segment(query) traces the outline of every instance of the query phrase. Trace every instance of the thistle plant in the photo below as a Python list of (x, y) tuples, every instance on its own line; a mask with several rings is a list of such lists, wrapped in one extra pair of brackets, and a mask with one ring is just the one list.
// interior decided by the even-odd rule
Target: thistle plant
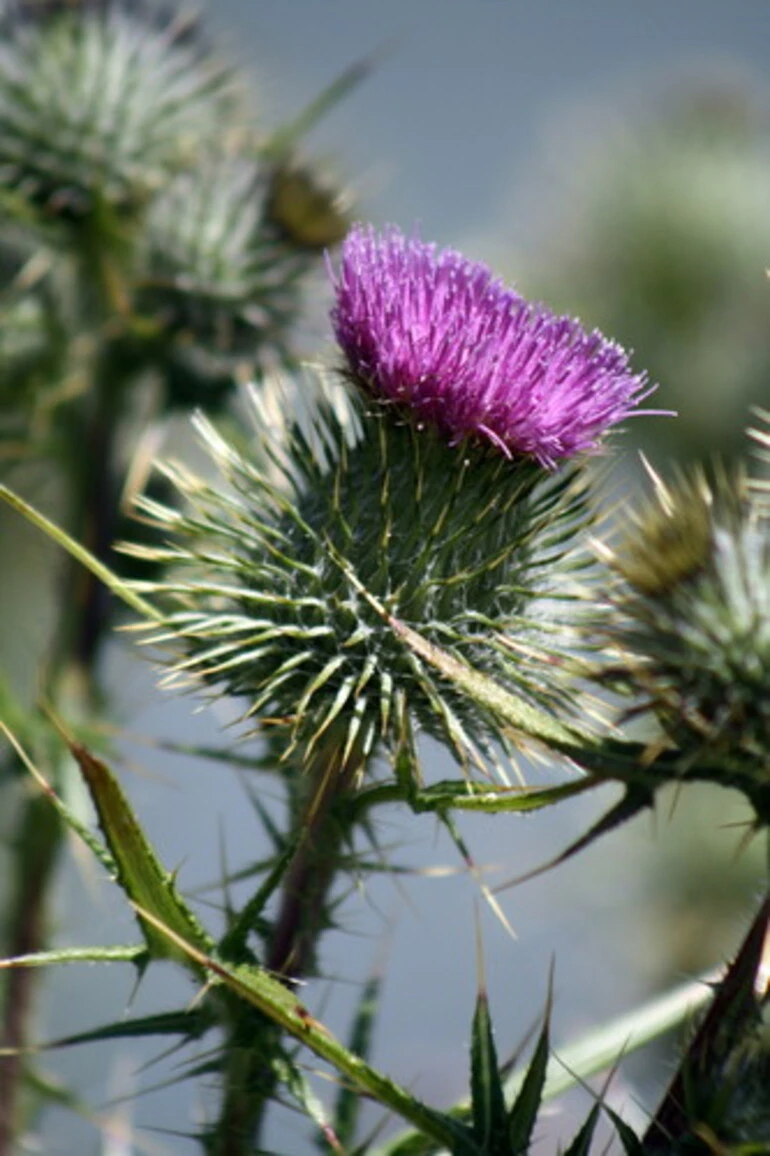
[[(542, 647), (544, 663), (554, 624), (538, 620), (537, 600), (568, 598), (574, 542), (590, 515), (577, 470), (548, 473), (539, 462), (598, 436), (611, 421), (628, 412), (643, 384), (617, 348), (545, 314), (509, 313), (515, 298), (480, 266), (389, 231), (380, 242), (370, 230), (355, 228), (344, 243), (333, 318), (347, 364), (342, 371), (354, 387), (336, 400), (323, 390), (307, 429), (298, 421), (278, 447), (264, 433), (249, 458), (205, 422), (198, 424), (221, 477), (211, 484), (181, 468), (166, 471), (187, 500), (181, 509), (140, 502), (143, 514), (172, 541), (167, 551), (138, 551), (142, 556), (172, 564), (179, 578), (141, 588), (170, 598), (164, 630), (184, 640), (186, 656), (178, 669), (195, 672), (243, 698), (249, 718), (266, 712), (286, 725), (289, 746), (311, 749), (332, 729), (340, 733), (344, 753), (358, 747), (365, 760), (383, 744), (392, 752), (410, 738), (414, 722), (451, 745), (460, 759), (506, 738), (498, 723), (455, 694), (410, 654), (393, 630), (394, 619), (487, 672), (512, 681), (534, 702), (547, 693), (548, 680), (519, 671), (500, 641), (507, 631)], [(551, 394), (551, 424), (541, 430), (526, 421), (544, 388)], [(460, 348), (461, 318), (471, 321), (469, 348)], [(563, 561), (561, 590), (553, 580), (553, 563)], [(488, 366), (496, 369), (495, 392), (488, 388)], [(474, 346), (480, 365), (468, 364)]]
[[(17, 985), (36, 965), (77, 960), (132, 963), (141, 974), (158, 959), (184, 969), (196, 998), (161, 1015), (122, 1018), (59, 1044), (164, 1034), (188, 1050), (184, 1075), (215, 1085), (205, 1120), (181, 1126), (209, 1156), (265, 1152), (265, 1124), (274, 1104), (289, 1103), (307, 1116), (318, 1147), (338, 1154), (508, 1156), (534, 1151), (554, 1079), (549, 1071), (551, 988), (544, 983), (544, 1020), (529, 1061), (515, 1068), (499, 1060), (482, 967), (472, 1021), (469, 1096), (454, 1106), (428, 1104), (370, 1063), (368, 1041), (378, 982), (367, 983), (348, 1046), (306, 1004), (306, 987), (324, 980), (321, 945), (348, 891), (390, 855), (381, 844), (381, 818), (392, 805), (442, 823), (495, 913), (503, 907), (475, 866), (458, 818), (469, 809), (507, 821), (613, 781), (624, 796), (560, 860), (653, 803), (660, 786), (703, 778), (744, 791), (762, 828), (769, 818), (766, 768), (767, 516), (761, 488), (740, 472), (655, 482), (653, 503), (626, 522), (627, 542), (611, 546), (593, 459), (610, 455), (616, 427), (639, 415), (653, 387), (617, 343), (510, 290), (485, 266), (398, 230), (346, 225), (333, 196), (295, 154), (296, 124), (264, 141), (247, 121), (233, 125), (232, 77), (210, 58), (197, 29), (136, 3), (14, 9), (4, 75), (8, 206), (8, 280), (12, 317), (44, 326), (33, 340), (9, 327), (8, 362), (27, 369), (24, 401), (14, 419), (60, 448), (57, 466), (74, 493), (64, 529), (5, 485), (3, 499), (68, 551), (68, 592), (46, 677), (47, 720), (7, 693), (8, 792), (29, 772), (43, 788), (22, 828), (45, 838), (46, 870), (40, 875), (37, 842), (18, 841), (16, 877), (37, 887), (36, 934), (7, 944), (0, 1155), (21, 1136), (28, 991)], [(163, 679), (227, 700), (259, 747), (252, 793), (272, 851), (237, 876), (249, 889), (217, 916), (204, 918), (155, 851), (96, 738), (98, 654), (112, 618), (103, 588), (130, 610)], [(600, 1097), (565, 1152), (587, 1154), (603, 1110), (627, 1154), (764, 1151), (768, 1144), (762, 946), (769, 915), (764, 902), (646, 1134), (639, 1135)], [(141, 938), (132, 945), (44, 951), (42, 906), (65, 825), (76, 831), (129, 899)], [(204, 463), (164, 455), (142, 489), (129, 454), (135, 517), (116, 553), (117, 497), (142, 404), (159, 427), (170, 412), (192, 407)], [(617, 1025), (612, 1055), (596, 1040), (567, 1065), (575, 1084), (708, 1001), (703, 984)], [(291, 354), (306, 279), (326, 249), (335, 350), (326, 369), (298, 369)], [(20, 63), (49, 77), (66, 65), (76, 76), (56, 124), (84, 126), (78, 146), (25, 151), (27, 127), (52, 89), (23, 92)], [(387, 1138), (362, 1133), (360, 1107), (373, 1100), (408, 1130)], [(623, 715), (643, 714), (652, 728), (647, 742), (632, 739), (597, 709), (597, 692)], [(547, 786), (527, 785), (525, 755), (558, 763), (565, 773)], [(68, 775), (87, 784), (99, 831), (70, 802)], [(453, 769), (440, 779), (425, 765), (423, 735), (440, 744)], [(305, 1064), (308, 1051), (332, 1068), (338, 1089), (317, 1088)], [(280, 819), (262, 805), (260, 774), (283, 793)], [(113, 105), (88, 103), (98, 79), (115, 85)], [(143, 102), (143, 67), (153, 70), (146, 86), (162, 115), (155, 124)], [(123, 117), (136, 129), (109, 152)], [(221, 759), (243, 763), (239, 750), (224, 745)], [(12, 899), (18, 912), (30, 893), (21, 885)], [(102, 451), (76, 471), (84, 447)], [(216, 131), (225, 110), (233, 134)], [(202, 129), (191, 145), (187, 116)]]
[[(445, 744), (464, 767), (486, 773), (485, 760), (512, 746), (505, 727), (490, 709), (460, 694), (413, 653), (399, 627), (512, 689), (526, 702), (557, 710), (564, 699), (554, 667), (558, 667), (558, 614), (545, 615), (545, 603), (570, 604), (569, 574), (581, 563), (575, 540), (591, 516), (577, 469), (551, 474), (539, 462), (601, 436), (613, 419), (630, 411), (644, 379), (633, 375), (621, 350), (520, 302), (481, 266), (404, 237), (393, 228), (381, 237), (356, 226), (343, 244), (332, 319), (345, 357), (342, 378), (307, 393), (313, 416), (293, 425), (277, 446), (268, 428), (247, 453), (226, 440), (206, 421), (198, 424), (219, 475), (211, 483), (182, 466), (165, 471), (183, 499), (171, 506), (141, 500), (138, 508), (169, 547), (133, 548), (135, 556), (161, 564), (169, 576), (138, 587), (162, 608), (158, 645), (178, 638), (184, 650), (173, 671), (196, 676), (239, 701), (252, 726), (266, 719), (273, 753), (289, 782), (292, 857), (276, 919), (263, 947), (268, 968), (293, 983), (313, 968), (315, 936), (333, 922), (333, 880), (342, 845), (352, 844), (357, 805), (378, 755), (395, 762), (406, 798), (419, 792), (417, 733), (422, 730)], [(547, 429), (527, 429), (525, 418), (549, 369), (553, 416)], [(468, 322), (480, 362), (459, 379), (461, 318)], [(265, 1060), (259, 1055), (248, 1091), (256, 1119)], [(504, 642), (507, 633), (526, 646), (530, 661), (519, 663)], [(228, 1104), (221, 1130), (244, 1118), (244, 1104)], [(494, 394), (489, 390), (488, 366), (498, 369)], [(561, 585), (553, 581), (554, 564), (561, 563)], [(266, 424), (256, 402), (256, 429)], [(567, 407), (577, 410), (570, 429)]]

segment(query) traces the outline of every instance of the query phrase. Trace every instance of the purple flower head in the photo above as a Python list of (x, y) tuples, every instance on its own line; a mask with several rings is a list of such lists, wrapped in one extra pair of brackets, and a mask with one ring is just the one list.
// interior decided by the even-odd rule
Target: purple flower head
[(505, 456), (528, 455), (550, 468), (563, 458), (594, 449), (607, 429), (626, 418), (650, 391), (644, 374), (633, 374), (625, 351), (596, 331), (588, 335), (576, 320), (553, 315), (543, 304), (531, 304), (494, 277), (485, 265), (403, 234), (393, 226), (378, 234), (371, 226), (356, 225), (343, 243), (339, 276), (335, 278), (336, 302), (331, 315), (336, 338), (346, 357), (350, 371), (372, 397), (411, 410), (418, 422), (437, 426), (453, 445), (467, 438), (490, 444)]

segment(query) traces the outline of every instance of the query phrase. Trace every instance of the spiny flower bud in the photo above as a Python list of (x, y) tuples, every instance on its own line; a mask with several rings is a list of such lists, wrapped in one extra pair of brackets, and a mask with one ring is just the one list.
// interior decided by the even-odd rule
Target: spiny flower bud
[(561, 460), (596, 448), (605, 432), (634, 412), (639, 401), (651, 392), (644, 375), (632, 373), (626, 352), (597, 331), (587, 334), (576, 320), (553, 315), (544, 305), (531, 304), (494, 277), (486, 266), (466, 260), (461, 254), (408, 238), (392, 226), (379, 236), (371, 227), (356, 226), (343, 243), (332, 320), (351, 375), (370, 397), (410, 413), (417, 422), (437, 427), (450, 445), (473, 439), (509, 457), (528, 456), (551, 469)]
[(231, 392), (237, 378), (243, 379), (288, 358), (292, 332), (302, 306), (306, 281), (321, 256), (304, 244), (298, 245), (272, 222), (268, 209), (273, 175), (267, 165), (226, 148), (211, 149), (194, 171), (179, 173), (151, 203), (140, 243), (141, 275), (136, 296), (136, 308), (151, 325), (152, 339), (142, 345), (142, 333), (134, 338), (134, 356), (148, 355), (160, 361), (169, 406), (215, 408)]
[[(434, 644), (494, 676), (532, 701), (555, 703), (560, 692), (550, 644), (560, 594), (557, 577), (567, 570), (575, 536), (585, 523), (584, 488), (572, 470), (549, 476), (533, 460), (486, 453), (471, 455), (451, 446), (437, 433), (366, 411), (358, 394), (351, 402), (347, 421), (341, 414), (344, 393), (323, 401), (310, 425), (295, 424), (285, 445), (270, 439), (265, 414), (260, 414), (261, 445), (238, 449), (204, 422), (197, 423), (219, 476), (211, 483), (178, 467), (167, 470), (183, 497), (181, 511), (144, 500), (143, 513), (173, 541), (166, 552), (153, 551), (174, 567), (166, 581), (141, 587), (164, 600), (167, 620), (157, 639), (178, 639), (186, 652), (176, 671), (193, 673), (243, 699), (247, 715), (284, 724), (301, 750), (310, 751), (325, 735), (365, 758), (379, 748), (395, 750), (419, 727), (448, 745), (464, 763), (506, 738), (498, 722), (421, 661), (393, 627), (396, 619)], [(548, 652), (551, 661), (519, 658), (516, 666), (499, 636), (505, 631)]]
[(616, 551), (605, 550), (605, 557), (618, 577), (610, 596), (610, 613), (599, 637), (610, 653), (611, 671), (621, 687), (639, 697), (683, 755), (682, 766), (695, 775), (699, 766), (724, 769), (719, 781), (744, 789), (762, 812), (770, 786), (770, 525), (760, 512), (745, 476), (720, 474), (711, 483), (698, 471), (669, 487), (655, 477), (655, 497), (635, 520), (634, 528)]
[(201, 140), (214, 140), (222, 120), (233, 107), (231, 74), (211, 56), (201, 39), (197, 22), (160, 14), (141, 0), (89, 0), (78, 5), (17, 0), (5, 6), (0, 26), (0, 164), (6, 182), (49, 213), (78, 220), (104, 205), (135, 210), (174, 173), (194, 160)]

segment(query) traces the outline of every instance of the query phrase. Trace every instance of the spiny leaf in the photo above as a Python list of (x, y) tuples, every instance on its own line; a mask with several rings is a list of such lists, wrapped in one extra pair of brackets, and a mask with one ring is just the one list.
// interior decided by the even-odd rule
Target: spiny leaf
[(54, 1039), (43, 1046), (47, 1049), (63, 1048), (111, 1039), (140, 1038), (162, 1035), (180, 1035), (189, 1040), (200, 1039), (214, 1024), (213, 1016), (204, 1004), (195, 1008), (119, 1021), (92, 1030)]
[(508, 881), (496, 889), (499, 892), (533, 878), (561, 865), (576, 854), (586, 848), (603, 835), (628, 821), (654, 802), (654, 787), (637, 786), (633, 787), (629, 786), (620, 801), (614, 806), (583, 835), (572, 843), (556, 857), (532, 871)]
[(33, 968), (61, 964), (86, 962), (95, 963), (128, 962), (140, 965), (147, 956), (147, 949), (145, 945), (105, 946), (100, 945), (92, 947), (55, 949), (31, 953), (0, 960), (0, 969), (27, 967)]
[(468, 870), (478, 887), (485, 901), (495, 917), (514, 940), (518, 937), (489, 886), (485, 881), (452, 815), (445, 811), (438, 811), (438, 819), (447, 831), (452, 841), (462, 857)]
[(4, 734), (22, 762), (38, 784), (46, 798), (50, 801), (62, 819), (84, 842), (109, 873), (114, 874), (117, 868), (114, 858), (110, 853), (71, 809), (63, 802), (26, 753), (15, 736), (1, 720), (0, 723), (0, 733)]
[(491, 814), (502, 812), (528, 812), (552, 805), (602, 785), (600, 781), (587, 777), (547, 787), (507, 786), (486, 783), (482, 784), (469, 780), (446, 780), (421, 789), (416, 789), (414, 783), (419, 780), (413, 756), (400, 754), (393, 760), (397, 782), (378, 782), (371, 786), (364, 785), (350, 805), (357, 818), (372, 808), (387, 802), (406, 802), (415, 813), (446, 812), (453, 810), (465, 810)]
[(331, 1064), (344, 1076), (348, 1077), (363, 1093), (368, 1094), (401, 1116), (457, 1156), (482, 1156), (474, 1142), (471, 1131), (444, 1114), (422, 1103), (388, 1077), (373, 1068), (363, 1059), (350, 1053), (323, 1024), (315, 1020), (287, 987), (262, 968), (252, 965), (227, 966), (180, 935), (151, 912), (137, 908), (143, 920), (152, 923), (159, 933), (168, 938), (178, 952), (188, 955), (197, 968), (209, 972), (234, 994), (262, 1012), (273, 1022)]
[(475, 1138), (481, 1150), (491, 1156), (496, 1156), (503, 1153), (506, 1133), (506, 1110), (486, 991), (482, 987), (478, 994), (473, 1022), (471, 1048), (471, 1086), (473, 1129)]
[(604, 1111), (614, 1125), (624, 1149), (626, 1156), (645, 1156), (645, 1150), (639, 1138), (630, 1126), (616, 1113), (606, 1105), (604, 1105)]
[[(680, 1026), (711, 998), (711, 985), (717, 977), (715, 973), (702, 976), (654, 999), (602, 1026), (589, 1032), (585, 1037), (560, 1048), (550, 1063), (544, 1094), (544, 1101), (550, 1101), (577, 1085), (617, 1063), (619, 1057), (629, 1055), (665, 1033)], [(520, 1088), (525, 1074), (516, 1072), (507, 1083), (509, 1087)]]
[[(213, 949), (213, 942), (177, 892), (172, 875), (165, 871), (137, 820), (119, 784), (105, 763), (95, 757), (81, 744), (68, 740), (71, 751), (79, 765), (94, 804), (104, 836), (114, 856), (117, 868), (117, 881), (129, 899), (205, 951)], [(171, 958), (190, 966), (188, 954), (177, 952), (165, 936), (157, 934), (153, 925), (142, 919), (140, 923), (151, 955), (162, 958)]]
[[(558, 1056), (551, 1057), (541, 1101), (549, 1102), (578, 1084), (614, 1064), (620, 1055), (628, 1055), (664, 1033), (678, 1026), (711, 998), (710, 985), (716, 976), (705, 975), (696, 980), (680, 986), (673, 991), (648, 1002), (632, 1012), (625, 1014), (573, 1044), (560, 1048)], [(397, 1137), (379, 1150), (381, 1156), (430, 1156), (438, 1150), (424, 1137), (409, 1133)], [(505, 1093), (512, 1098), (519, 1096), (530, 1069), (516, 1069), (505, 1082)], [(460, 1120), (468, 1120), (470, 1111), (467, 1101), (450, 1108), (451, 1115)]]
[(248, 937), (270, 898), (280, 885), (303, 837), (301, 830), (292, 842), (288, 843), (284, 849), (276, 858), (273, 866), (261, 886), (241, 911), (221, 941), (220, 952), (223, 958), (233, 962), (240, 962), (245, 952)]
[(508, 1139), (511, 1156), (529, 1151), (532, 1135), (542, 1103), (549, 1057), (549, 1034), (552, 997), (553, 971), (551, 971), (543, 1027), (519, 1093), (510, 1111), (508, 1118)]
[(308, 1080), (294, 1060), (284, 1056), (271, 1061), (280, 1081), (299, 1105), (303, 1112), (312, 1120), (325, 1142), (324, 1151), (330, 1150), (337, 1156), (346, 1156), (333, 1128), (328, 1121), (326, 1109), (314, 1092)]
[(455, 809), (487, 813), (510, 812), (526, 812), (552, 805), (595, 788), (599, 783), (589, 777), (551, 786), (542, 787), (500, 786), (492, 784), (480, 784), (468, 781), (442, 781), (414, 793), (407, 799), (415, 813)]
[(598, 1102), (592, 1109), (588, 1117), (571, 1144), (562, 1155), (564, 1156), (589, 1156), (590, 1148), (594, 1133), (599, 1117), (601, 1106)]
[(4, 501), (54, 541), (95, 576), (115, 595), (142, 617), (154, 621), (160, 621), (162, 617), (159, 611), (139, 595), (84, 547), (62, 529), (4, 485), (0, 484), (0, 501)]
[(718, 985), (713, 1001), (643, 1139), (645, 1152), (653, 1153), (669, 1151), (670, 1139), (692, 1134), (692, 1107), (712, 1108), (717, 1091), (726, 1091), (727, 1081), (724, 1076), (729, 1066), (730, 1053), (744, 1038), (747, 1024), (751, 1026), (759, 1013), (759, 1003), (755, 989), (758, 973), (764, 957), (770, 918), (770, 897), (765, 897), (733, 962)]

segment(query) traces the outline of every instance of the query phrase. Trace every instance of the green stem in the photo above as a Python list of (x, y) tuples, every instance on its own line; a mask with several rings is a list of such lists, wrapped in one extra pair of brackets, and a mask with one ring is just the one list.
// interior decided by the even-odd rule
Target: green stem
[[(340, 850), (350, 825), (340, 819), (339, 803), (349, 794), (361, 768), (361, 759), (357, 751), (344, 758), (340, 746), (332, 740), (318, 748), (298, 774), (299, 802), (293, 807), (292, 828), (296, 849), (283, 882), (279, 907), (267, 948), (266, 967), (292, 990), (300, 979), (314, 972), (318, 939), (329, 923), (328, 901), (338, 870)], [(245, 1027), (243, 1005), (240, 1000), (234, 1008), (233, 1032), (226, 1051), (227, 1063), (223, 1104), (211, 1151), (216, 1156), (245, 1156), (255, 1151), (268, 1104), (274, 1095), (278, 1077), (269, 1060), (281, 1052), (281, 1029), (256, 1012), (251, 1015), (255, 1022)]]
[[(62, 838), (60, 819), (47, 798), (37, 795), (27, 803), (14, 845), (16, 868), (10, 905), (8, 938), (11, 954), (19, 955), (38, 951), (44, 939), (46, 901)], [(32, 968), (11, 969), (7, 976), (3, 1003), (2, 1042), (9, 1049), (22, 1049), (27, 1038), (36, 975)], [(0, 1058), (0, 1154), (9, 1154), (13, 1151), (14, 1141), (22, 1125), (20, 1096), (24, 1073), (24, 1061), (20, 1050)]]
[(346, 831), (338, 816), (331, 814), (335, 804), (350, 791), (360, 765), (357, 757), (344, 762), (336, 751), (326, 751), (313, 761), (307, 772), (310, 789), (306, 805), (299, 819), (299, 844), (283, 883), (282, 902), (273, 930), (266, 963), (267, 968), (289, 983), (306, 975), (313, 966), (315, 946), (326, 915), (326, 902), (336, 873), (340, 850)]

